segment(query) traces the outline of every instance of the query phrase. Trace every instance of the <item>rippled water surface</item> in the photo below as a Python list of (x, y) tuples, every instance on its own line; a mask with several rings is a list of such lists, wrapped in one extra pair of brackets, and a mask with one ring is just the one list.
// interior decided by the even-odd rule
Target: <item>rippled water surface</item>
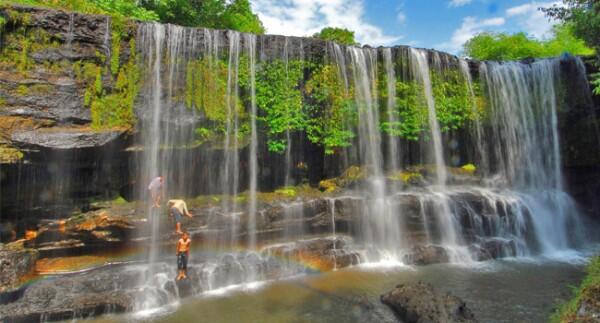
[(470, 265), (436, 265), (420, 268), (373, 265), (302, 277), (281, 281), (222, 289), (200, 297), (185, 300), (150, 313), (141, 313), (100, 318), (98, 322), (142, 321), (165, 322), (381, 322), (394, 322), (395, 318), (391, 311), (379, 303), (379, 295), (393, 288), (396, 284), (418, 280), (431, 283), (439, 290), (451, 292), (464, 299), (481, 322), (545, 322), (556, 304), (566, 301), (570, 295), (569, 285), (578, 284), (584, 274), (581, 258), (570, 261), (536, 260), (526, 260), (495, 261)]

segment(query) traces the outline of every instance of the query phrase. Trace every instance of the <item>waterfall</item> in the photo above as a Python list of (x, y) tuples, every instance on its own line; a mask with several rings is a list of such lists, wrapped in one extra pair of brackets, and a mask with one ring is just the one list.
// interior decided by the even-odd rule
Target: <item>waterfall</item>
[(107, 61), (110, 61), (111, 55), (111, 29), (110, 27), (111, 17), (109, 16), (106, 17), (105, 29), (105, 33), (103, 42), (103, 46), (105, 50)]
[(401, 227), (399, 210), (391, 197), (386, 196), (386, 179), (383, 173), (383, 158), (381, 140), (379, 129), (379, 108), (377, 100), (378, 95), (376, 83), (377, 75), (377, 51), (372, 49), (348, 48), (353, 83), (355, 87), (355, 96), (358, 112), (359, 143), (360, 159), (364, 170), (368, 175), (368, 186), (365, 191), (369, 201), (365, 204), (363, 232), (368, 249), (376, 251), (375, 259), (382, 259), (395, 261), (399, 259), (399, 251), (403, 245), (404, 233)]
[(251, 109), (250, 113), (251, 123), (251, 137), (249, 155), (249, 166), (250, 170), (249, 175), (249, 207), (248, 211), (249, 215), (249, 222), (248, 226), (249, 236), (249, 249), (256, 249), (256, 223), (257, 201), (258, 160), (257, 153), (258, 140), (256, 120), (257, 113), (256, 96), (256, 35), (246, 34), (244, 35), (247, 48), (249, 64), (250, 82)]
[[(344, 198), (336, 195), (326, 197), (327, 205), (319, 204), (322, 200), (296, 197), (272, 203), (281, 213), (258, 217), (266, 212), (258, 202), (260, 178), (268, 177), (269, 172), (285, 177), (271, 180), (278, 185), (294, 185), (294, 159), (300, 162), (305, 138), (288, 128), (285, 134), (286, 148), (282, 156), (271, 156), (263, 146), (266, 135), (261, 133), (264, 122), (256, 96), (262, 68), (276, 60), (283, 64), (285, 77), (291, 77), (296, 58), (305, 59), (303, 51), (296, 55), (295, 49), (306, 44), (287, 38), (266, 39), (256, 35), (148, 23), (140, 25), (138, 41), (147, 76), (141, 96), (144, 108), (139, 111), (141, 133), (138, 139), (143, 148), (140, 158), (140, 190), (144, 198), (148, 180), (159, 175), (167, 175), (167, 195), (189, 198), (204, 194), (220, 195), (208, 218), (220, 223), (206, 238), (217, 240), (219, 253), (206, 257), (194, 270), (207, 279), (209, 288), (264, 279), (263, 265), (274, 255), (272, 245), (260, 250), (259, 232), (266, 221), (273, 221), (267, 229), (289, 244), (312, 237), (312, 221), (323, 214), (330, 220), (334, 259), (345, 252), (341, 239), (356, 232), (356, 246), (367, 261), (386, 261), (403, 262), (416, 246), (433, 246), (444, 249), (452, 262), (466, 262), (477, 258), (491, 245), (500, 256), (520, 256), (550, 253), (572, 247), (579, 236), (571, 235), (579, 226), (575, 203), (563, 190), (557, 115), (560, 77), (559, 60), (544, 60), (531, 63), (482, 63), (479, 79), (473, 79), (467, 62), (443, 54), (417, 49), (381, 49), (346, 47), (328, 43), (328, 53), (356, 115), (355, 119), (339, 120), (356, 132), (355, 141), (342, 154), (331, 159), (336, 169), (359, 165), (363, 178), (343, 192), (354, 201), (345, 206)], [(490, 104), (485, 119), (470, 119), (468, 141), (474, 143), (481, 182), (456, 182), (455, 174), (446, 165), (444, 150), (450, 155), (453, 149), (442, 134), (437, 111), (443, 107), (434, 95), (431, 73), (440, 73), (453, 68), (464, 82), (473, 115), (478, 115), (476, 102), (482, 88)], [(182, 97), (191, 63), (206, 59), (208, 79), (217, 78), (217, 106), (222, 105), (222, 133), (197, 148), (195, 131), (206, 118), (211, 107), (185, 106)], [(424, 132), (432, 145), (415, 148), (419, 143), (382, 131), (382, 122), (402, 123), (402, 94), (423, 97)], [(386, 175), (387, 170), (399, 170), (429, 160), (435, 163), (434, 181), (412, 186)], [(160, 268), (158, 210), (147, 208), (152, 230), (149, 260), (152, 268)], [(146, 278), (147, 286), (154, 286), (164, 273), (150, 270)], [(400, 82), (409, 87), (415, 84), (416, 93), (405, 94), (395, 89)], [(298, 269), (287, 263), (280, 271), (296, 275)], [(242, 242), (247, 244), (248, 252), (230, 252)], [(310, 63), (303, 66), (305, 80), (313, 71)], [(357, 223), (347, 223), (345, 215), (352, 212)], [(194, 173), (195, 182), (190, 182), (186, 172)], [(150, 296), (144, 304), (157, 303)], [(247, 198), (239, 195), (247, 189)], [(269, 157), (281, 164), (273, 165)]]
[[(289, 187), (292, 183), (291, 179), (292, 163), (292, 143), (290, 130), (289, 119), (288, 121), (285, 134), (286, 136), (285, 164), (285, 173), (284, 186)], [(285, 69), (285, 85), (289, 84), (289, 38), (285, 37), (284, 44), (282, 54), (282, 59), (284, 63)], [(290, 111), (286, 111), (286, 114), (289, 116)]]
[[(345, 96), (348, 96), (349, 86), (350, 88), (347, 66), (346, 61), (345, 52), (339, 44), (335, 43), (331, 43), (330, 46), (332, 46), (332, 59), (336, 64), (337, 69), (340, 77), (343, 82), (343, 87), (345, 92)], [(348, 147), (344, 149), (343, 159), (343, 163), (340, 168), (340, 169), (344, 170), (351, 166), (351, 160), (350, 156), (354, 156), (353, 147)], [(344, 125), (347, 129), (351, 128), (349, 120), (344, 120)]]
[[(396, 75), (394, 69), (394, 64), (392, 60), (392, 52), (391, 48), (385, 48), (383, 52), (385, 69), (387, 78), (387, 107), (386, 105), (388, 122), (392, 125), (398, 122), (395, 111), (397, 109), (396, 104)], [(392, 134), (388, 134), (388, 167), (392, 170), (397, 170), (399, 166), (398, 160), (399, 156), (398, 147), (398, 137)]]
[(545, 59), (529, 64), (515, 62), (501, 63), (487, 62), (482, 70), (490, 100), (492, 119), (492, 137), (498, 144), (493, 147), (494, 159), (499, 162), (494, 171), (504, 182), (519, 193), (528, 209), (541, 252), (548, 253), (565, 249), (582, 239), (582, 228), (574, 201), (564, 192), (557, 119), (557, 89), (560, 71), (560, 59)]
[(144, 24), (140, 29), (140, 44), (143, 53), (147, 53), (146, 60), (146, 68), (153, 72), (145, 90), (148, 95), (146, 98), (148, 109), (147, 113), (142, 121), (142, 128), (144, 132), (144, 155), (141, 169), (143, 173), (141, 177), (143, 179), (140, 189), (141, 195), (147, 206), (147, 217), (151, 224), (151, 242), (149, 260), (151, 268), (156, 261), (158, 254), (159, 217), (158, 210), (155, 211), (152, 206), (148, 201), (147, 186), (150, 180), (159, 175), (161, 170), (159, 163), (159, 147), (162, 135), (160, 125), (162, 90), (161, 66), (165, 33), (165, 27), (160, 24)]
[[(145, 285), (155, 285), (155, 267), (159, 253), (159, 233), (160, 215), (159, 210), (155, 210), (149, 200), (146, 188), (151, 179), (160, 175), (159, 154), (159, 149), (161, 134), (160, 121), (162, 93), (161, 65), (165, 35), (165, 27), (160, 24), (145, 24), (140, 27), (138, 36), (142, 50), (146, 55), (146, 68), (153, 72), (145, 90), (148, 110), (145, 118), (141, 120), (144, 133), (144, 156), (142, 160), (142, 170), (140, 190), (146, 209), (147, 218), (151, 227), (151, 237), (149, 253), (149, 271), (147, 277), (141, 278), (146, 280)], [(156, 298), (150, 294), (141, 301), (140, 308), (150, 308), (158, 305)]]
[[(447, 180), (447, 175), (443, 152), (442, 138), (439, 124), (436, 113), (435, 101), (433, 95), (427, 51), (419, 49), (411, 48), (410, 51), (412, 61), (411, 62), (415, 78), (420, 81), (423, 86), (428, 109), (429, 124), (433, 145), (433, 149), (435, 160), (437, 183), (439, 186), (444, 187)], [(436, 64), (439, 68), (439, 56), (436, 51)]]
[(69, 21), (68, 30), (65, 41), (66, 45), (66, 47), (70, 50), (68, 51), (72, 51), (72, 44), (74, 37), (74, 13), (72, 12), (70, 13), (69, 14)]
[(459, 67), (462, 74), (466, 81), (470, 97), (472, 101), (472, 112), (475, 117), (473, 128), (477, 148), (476, 152), (479, 162), (479, 169), (482, 174), (487, 174), (489, 167), (488, 155), (484, 143), (484, 131), (477, 106), (476, 97), (471, 73), (468, 62), (462, 58), (459, 62)]
[[(224, 200), (223, 209), (226, 213), (233, 212), (237, 212), (237, 201), (235, 197), (238, 193), (239, 187), (239, 141), (238, 125), (239, 121), (238, 110), (238, 71), (240, 55), (240, 33), (228, 30), (229, 46), (229, 56), (226, 101), (227, 112), (226, 123), (226, 129), (224, 143), (224, 151), (225, 157), (224, 174), (222, 177), (223, 192), (234, 197), (231, 201)], [(238, 227), (237, 223), (238, 221), (237, 216), (232, 217), (230, 244), (233, 245), (237, 242)]]

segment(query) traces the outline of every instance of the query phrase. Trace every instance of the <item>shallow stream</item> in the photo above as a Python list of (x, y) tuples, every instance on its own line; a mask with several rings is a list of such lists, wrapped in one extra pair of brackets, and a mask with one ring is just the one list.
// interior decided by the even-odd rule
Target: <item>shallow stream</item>
[(564, 302), (570, 297), (570, 285), (577, 285), (584, 275), (584, 259), (576, 255), (562, 255), (560, 259), (538, 258), (530, 259), (526, 258), (492, 261), (467, 265), (433, 265), (419, 268), (389, 264), (372, 264), (336, 271), (292, 278), (287, 280), (233, 287), (212, 291), (203, 295), (148, 312), (100, 317), (93, 322), (151, 321), (156, 322), (373, 322), (396, 322), (393, 313), (379, 302), (379, 296), (390, 290), (397, 284), (414, 281), (430, 282), (438, 290), (451, 292), (464, 300), (480, 322), (546, 322), (557, 304)]

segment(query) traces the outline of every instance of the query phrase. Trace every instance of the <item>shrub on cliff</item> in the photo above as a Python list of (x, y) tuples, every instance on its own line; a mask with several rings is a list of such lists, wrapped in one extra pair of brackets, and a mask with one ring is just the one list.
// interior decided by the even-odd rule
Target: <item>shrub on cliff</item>
[(514, 34), (498, 33), (485, 32), (477, 35), (465, 43), (464, 48), (464, 54), (472, 58), (480, 60), (517, 60), (527, 58), (534, 58), (558, 56), (566, 52), (575, 55), (590, 55), (594, 53), (592, 49), (586, 46), (585, 42), (575, 36), (571, 25), (556, 25), (553, 30), (553, 36), (546, 40), (539, 40), (530, 37), (526, 34), (522, 32)]

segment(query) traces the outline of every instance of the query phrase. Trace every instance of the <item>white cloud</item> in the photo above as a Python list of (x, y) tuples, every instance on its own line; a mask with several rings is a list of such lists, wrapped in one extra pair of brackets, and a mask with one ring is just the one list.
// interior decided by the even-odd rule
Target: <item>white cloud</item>
[(504, 17), (499, 17), (481, 20), (476, 17), (464, 17), (462, 24), (453, 34), (449, 41), (438, 45), (439, 48), (455, 53), (459, 52), (462, 47), (462, 45), (474, 36), (486, 30), (491, 27), (498, 27), (504, 25), (506, 21)]
[(450, 7), (459, 7), (464, 6), (471, 3), (474, 0), (451, 0), (449, 4)]
[(404, 11), (400, 10), (399, 10), (396, 17), (399, 24), (401, 24), (401, 25), (405, 23), (407, 19), (407, 17)]
[[(476, 17), (469, 16), (464, 18), (460, 27), (455, 30), (450, 40), (440, 44), (436, 47), (454, 53), (459, 53), (464, 44), (475, 35), (485, 31), (502, 31), (502, 27), (511, 25), (519, 27), (520, 30), (535, 38), (542, 39), (549, 36), (553, 26), (556, 22), (547, 20), (549, 19), (538, 9), (541, 7), (549, 7), (555, 5), (561, 5), (562, 1), (550, 1), (544, 2), (532, 1), (521, 5), (509, 8), (505, 11), (504, 16), (488, 19), (480, 19)], [(466, 0), (454, 0), (453, 1), (460, 2)]]
[(561, 5), (562, 1), (546, 2), (537, 2), (533, 2), (513, 7), (506, 10), (506, 17), (514, 19), (516, 24), (525, 32), (530, 35), (539, 39), (542, 39), (550, 35), (553, 25), (557, 22), (551, 21), (538, 9), (541, 7), (549, 7), (555, 5)]
[(382, 29), (365, 21), (363, 0), (251, 0), (254, 11), (258, 14), (269, 34), (270, 33), (292, 36), (307, 36), (316, 33), (326, 26), (347, 28), (354, 31), (358, 42), (373, 45), (390, 45), (402, 38), (401, 36), (385, 34)]

